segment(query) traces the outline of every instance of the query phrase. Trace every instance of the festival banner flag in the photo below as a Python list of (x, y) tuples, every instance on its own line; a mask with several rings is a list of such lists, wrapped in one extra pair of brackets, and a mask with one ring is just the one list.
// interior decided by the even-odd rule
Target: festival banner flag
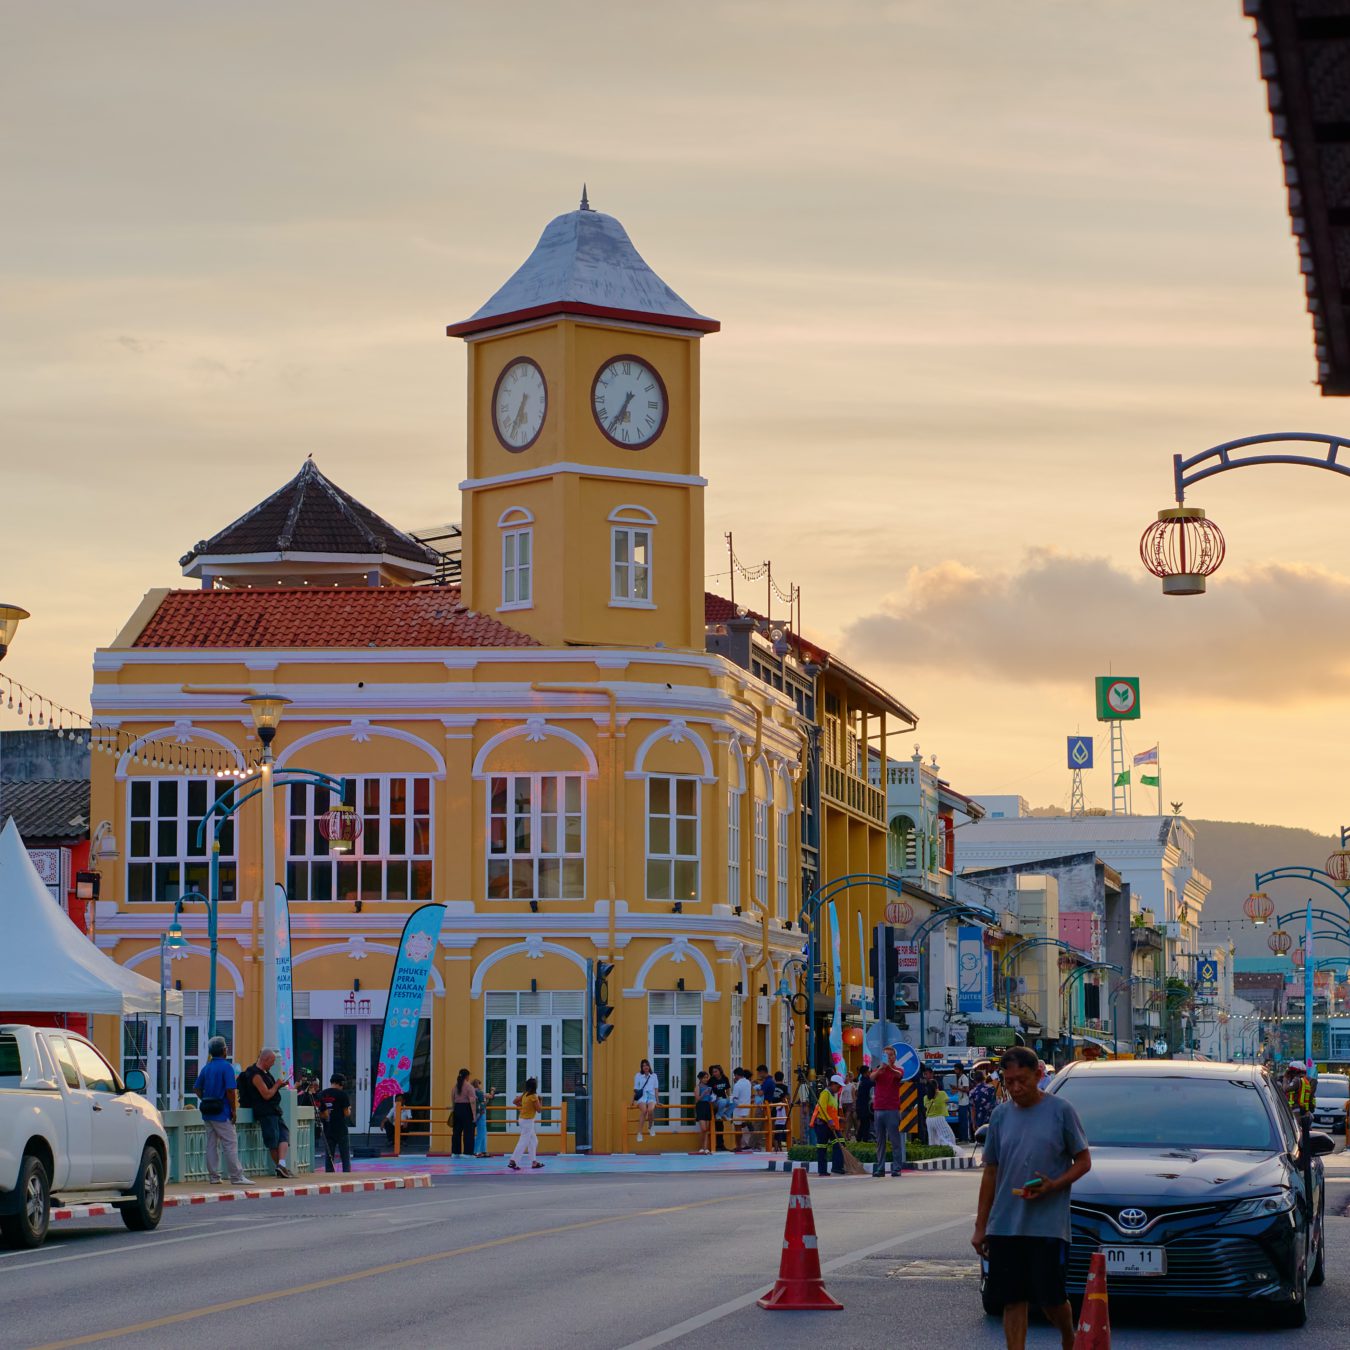
[(1141, 774), (1140, 783), (1143, 786), (1152, 787), (1157, 788), (1161, 779), (1156, 775)]
[(1131, 771), (1127, 768), (1117, 775), (1115, 782), (1116, 787), (1129, 785), (1131, 781)]
[(372, 1097), (372, 1125), (381, 1119), (391, 1107), (394, 1098), (407, 1093), (426, 986), (445, 914), (445, 905), (428, 904), (420, 907), (409, 916), (405, 924), (390, 984), (378, 1067)]
[(830, 1050), (834, 1073), (846, 1073), (843, 1049), (843, 1010), (842, 1006), (843, 992), (840, 929), (836, 904), (832, 901), (828, 904), (832, 956), (834, 995), (834, 1012), (830, 1032)]
[(275, 886), (273, 921), (276, 925), (275, 933), (276, 963), (276, 1012), (277, 1024), (274, 1030), (274, 1045), (281, 1071), (294, 1083), (293, 998), (293, 981), (290, 920), (288, 898), (285, 888), (279, 882)]

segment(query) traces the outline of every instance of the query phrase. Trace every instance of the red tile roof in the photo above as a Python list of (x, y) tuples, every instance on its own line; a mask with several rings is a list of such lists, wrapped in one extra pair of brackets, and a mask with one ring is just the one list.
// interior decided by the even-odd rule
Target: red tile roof
[(488, 616), (464, 609), (457, 586), (296, 588), (170, 591), (133, 644), (139, 648), (468, 648), (539, 647), (537, 640)]

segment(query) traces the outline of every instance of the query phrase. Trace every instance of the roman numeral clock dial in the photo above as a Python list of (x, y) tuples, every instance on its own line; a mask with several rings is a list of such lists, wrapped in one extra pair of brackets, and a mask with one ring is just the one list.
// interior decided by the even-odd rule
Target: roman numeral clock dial
[(606, 362), (597, 373), (592, 388), (592, 409), (598, 428), (612, 443), (630, 449), (641, 449), (655, 440), (664, 428), (668, 409), (666, 390), (660, 377), (651, 366), (633, 356), (617, 356)]
[(499, 441), (509, 452), (522, 452), (534, 444), (542, 428), (547, 408), (547, 389), (542, 371), (535, 362), (527, 358), (518, 358), (507, 365), (498, 377), (492, 400), (493, 426)]

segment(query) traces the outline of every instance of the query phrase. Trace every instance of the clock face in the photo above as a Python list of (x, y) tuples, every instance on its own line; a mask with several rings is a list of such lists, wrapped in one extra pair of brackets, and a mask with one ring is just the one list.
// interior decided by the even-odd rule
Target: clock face
[(592, 392), (592, 407), (597, 424), (604, 435), (615, 444), (632, 449), (644, 448), (659, 436), (665, 425), (668, 408), (665, 386), (656, 371), (640, 359), (630, 356), (615, 356), (605, 363), (596, 375)]
[(519, 452), (529, 448), (539, 436), (547, 411), (547, 388), (540, 366), (528, 358), (518, 358), (507, 365), (499, 376), (494, 390), (492, 406), (493, 426), (499, 440), (508, 451)]

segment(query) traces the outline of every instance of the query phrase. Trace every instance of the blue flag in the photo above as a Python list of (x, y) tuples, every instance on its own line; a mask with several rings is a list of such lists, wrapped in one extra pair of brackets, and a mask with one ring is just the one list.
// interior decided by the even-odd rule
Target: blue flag
[(293, 1039), (293, 987), (291, 935), (288, 897), (284, 887), (278, 883), (275, 888), (273, 921), (276, 925), (275, 937), (276, 961), (276, 1026), (272, 1032), (280, 1068), (293, 1083), (295, 1079)]
[(833, 1073), (845, 1073), (845, 1063), (843, 1049), (843, 1018), (842, 1003), (843, 997), (840, 928), (836, 904), (832, 900), (828, 905), (832, 958), (834, 993), (834, 1009), (829, 1038)]
[(389, 1109), (383, 1104), (407, 1093), (427, 980), (434, 957), (445, 912), (443, 904), (426, 904), (414, 911), (406, 921), (390, 984), (380, 1055), (372, 1097), (372, 1123)]

